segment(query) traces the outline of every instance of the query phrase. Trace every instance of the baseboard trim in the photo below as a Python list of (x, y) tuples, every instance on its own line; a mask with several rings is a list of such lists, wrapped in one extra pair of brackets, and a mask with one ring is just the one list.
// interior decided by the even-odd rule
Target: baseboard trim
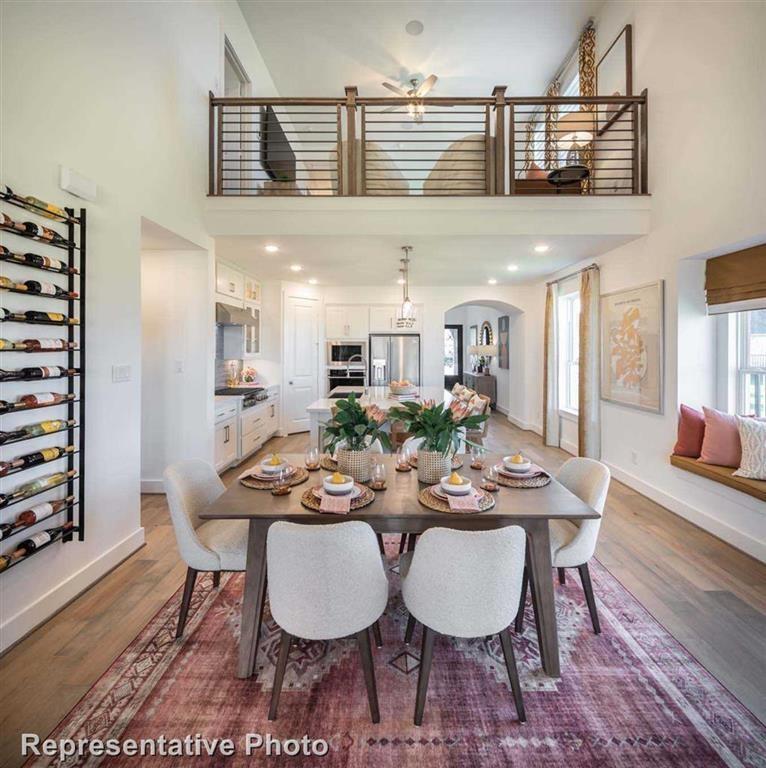
[(165, 492), (163, 480), (148, 480), (142, 479), (141, 481), (140, 490), (142, 494), (164, 494)]
[(701, 510), (687, 503), (626, 471), (620, 467), (605, 461), (614, 478), (669, 510), (745, 553), (762, 562), (766, 562), (766, 542), (760, 541), (724, 523)]
[(578, 444), (564, 440), (560, 441), (560, 448), (573, 456), (578, 456)]
[(34, 630), (44, 623), (110, 571), (143, 546), (145, 542), (144, 528), (140, 527), (120, 542), (46, 593), (0, 625), (0, 653), (4, 653)]
[(495, 405), (494, 410), (506, 416), (508, 416), (508, 409), (504, 407), (497, 405)]
[(542, 430), (541, 426), (526, 422), (513, 415), (508, 412), (507, 418), (513, 425), (523, 430), (531, 431), (539, 435), (542, 435)]

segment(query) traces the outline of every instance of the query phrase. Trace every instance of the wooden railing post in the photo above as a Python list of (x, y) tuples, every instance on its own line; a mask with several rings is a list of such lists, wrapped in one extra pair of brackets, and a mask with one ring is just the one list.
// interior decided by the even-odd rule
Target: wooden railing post
[(346, 100), (347, 128), (347, 183), (345, 187), (347, 195), (357, 195), (356, 170), (356, 99), (358, 95), (358, 88), (355, 86), (345, 86)]
[(215, 108), (212, 102), (214, 95), (210, 90), (209, 95), (209, 161), (208, 165), (209, 179), (208, 195), (212, 197), (215, 193)]
[(647, 155), (648, 149), (648, 140), (647, 136), (648, 126), (648, 117), (647, 113), (648, 103), (648, 93), (646, 88), (640, 93), (644, 100), (640, 108), (640, 194), (648, 194), (648, 159)]
[(505, 92), (508, 86), (495, 86), (493, 93), (495, 100), (495, 195), (503, 195), (505, 192)]
[(512, 101), (509, 105), (509, 139), (508, 148), (509, 159), (508, 163), (509, 167), (509, 194), (514, 196), (516, 187), (515, 170), (515, 159), (516, 155), (515, 144), (515, 107)]

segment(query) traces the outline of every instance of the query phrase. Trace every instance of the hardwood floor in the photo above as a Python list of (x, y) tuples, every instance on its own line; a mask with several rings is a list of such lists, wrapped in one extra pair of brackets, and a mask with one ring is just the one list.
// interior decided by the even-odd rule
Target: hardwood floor
[[(766, 666), (766, 566), (710, 535), (614, 480), (611, 486), (596, 556), (686, 648), (763, 721), (766, 717)], [(20, 765), (19, 734), (26, 731), (46, 736), (79, 700), (164, 603), (184, 583), (185, 567), (179, 559), (163, 495), (149, 495), (142, 498), (142, 518), (146, 531), (146, 545), (0, 659), (0, 689), (3, 693), (0, 714), (0, 765), (10, 768)], [(494, 413), (485, 445), (492, 451), (519, 449), (554, 472), (569, 456), (565, 452), (543, 446), (538, 435), (512, 427), (503, 416)], [(302, 453), (309, 439), (303, 434), (271, 440), (266, 449)], [(225, 473), (224, 483), (234, 482), (240, 469)]]

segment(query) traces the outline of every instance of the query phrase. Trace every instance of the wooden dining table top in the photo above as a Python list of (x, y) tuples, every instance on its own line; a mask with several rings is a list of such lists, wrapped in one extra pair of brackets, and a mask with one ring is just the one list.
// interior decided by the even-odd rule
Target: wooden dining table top
[[(292, 520), (302, 522), (338, 522), (346, 519), (363, 520), (379, 526), (385, 521), (395, 524), (389, 530), (406, 532), (411, 525), (415, 528), (427, 521), (430, 525), (439, 520), (447, 527), (480, 530), (508, 523), (509, 518), (530, 520), (555, 519), (597, 519), (599, 514), (553, 478), (546, 486), (539, 488), (511, 488), (502, 486), (494, 493), (495, 505), (491, 510), (475, 513), (446, 513), (430, 509), (419, 502), (418, 491), (426, 486), (418, 482), (417, 469), (402, 473), (396, 470), (395, 455), (375, 455), (375, 460), (386, 465), (386, 490), (375, 491), (375, 500), (367, 506), (344, 515), (324, 514), (306, 508), (300, 503), (304, 491), (320, 483), (329, 473), (322, 469), (309, 473), (308, 481), (292, 487), (290, 495), (275, 496), (268, 490), (251, 489), (237, 481), (199, 515), (204, 519)], [(465, 454), (463, 466), (458, 470), (461, 475), (471, 479), (476, 488), (481, 484), (482, 471), (470, 468), (471, 457)], [(282, 458), (298, 468), (306, 465), (303, 454), (281, 454)], [(497, 464), (503, 460), (501, 454), (487, 454), (484, 459)]]

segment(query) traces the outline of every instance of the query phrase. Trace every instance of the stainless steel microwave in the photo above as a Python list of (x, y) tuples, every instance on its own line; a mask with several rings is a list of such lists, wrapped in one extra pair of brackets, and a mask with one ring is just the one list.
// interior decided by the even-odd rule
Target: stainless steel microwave
[(337, 341), (335, 342), (327, 342), (327, 361), (328, 365), (340, 363), (341, 364), (355, 363), (366, 367), (367, 355), (367, 342), (345, 342)]

